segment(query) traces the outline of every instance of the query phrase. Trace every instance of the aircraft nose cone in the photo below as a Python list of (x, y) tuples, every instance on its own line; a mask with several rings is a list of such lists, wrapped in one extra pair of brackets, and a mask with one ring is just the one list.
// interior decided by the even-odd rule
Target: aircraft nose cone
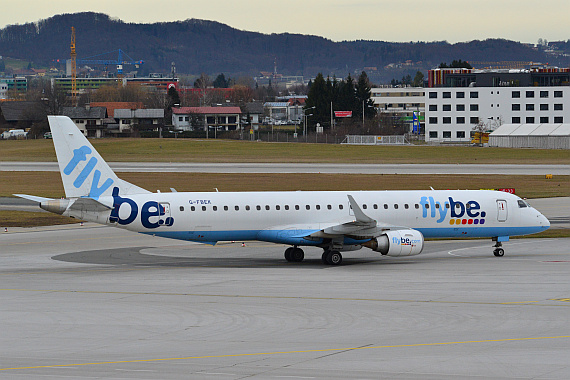
[(549, 228), (550, 227), (550, 223), (549, 221), (544, 215), (540, 214), (539, 216), (538, 214), (538, 218), (540, 226), (544, 228), (545, 230)]

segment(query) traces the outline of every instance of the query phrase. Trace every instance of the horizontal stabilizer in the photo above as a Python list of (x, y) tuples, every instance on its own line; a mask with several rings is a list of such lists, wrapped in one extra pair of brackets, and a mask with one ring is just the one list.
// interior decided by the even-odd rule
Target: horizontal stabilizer
[(91, 198), (77, 198), (68, 208), (71, 209), (92, 212), (100, 212), (110, 210), (113, 208), (112, 205), (107, 205), (95, 199)]
[(51, 200), (51, 198), (48, 198), (30, 195), (22, 194), (13, 194), (13, 195), (21, 198), (30, 200), (36, 202), (40, 203), (42, 202)]

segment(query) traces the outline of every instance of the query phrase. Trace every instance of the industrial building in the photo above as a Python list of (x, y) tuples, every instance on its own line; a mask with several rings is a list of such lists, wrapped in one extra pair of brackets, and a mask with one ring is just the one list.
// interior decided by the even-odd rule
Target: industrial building
[(428, 73), (429, 83), (425, 96), (425, 117), (426, 121), (425, 140), (429, 142), (469, 142), (471, 133), (474, 127), (479, 125), (488, 130), (494, 130), (504, 124), (557, 124), (570, 123), (570, 69), (537, 68), (528, 70), (486, 70), (464, 69), (440, 69), (432, 70)]
[(497, 147), (520, 148), (560, 149), (570, 149), (570, 124), (506, 124), (501, 126), (489, 135), (489, 146)]

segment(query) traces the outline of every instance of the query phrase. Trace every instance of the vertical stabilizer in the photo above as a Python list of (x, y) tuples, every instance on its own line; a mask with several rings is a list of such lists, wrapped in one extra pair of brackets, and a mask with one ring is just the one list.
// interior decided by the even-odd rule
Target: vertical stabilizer
[(121, 195), (145, 193), (150, 192), (120, 179), (116, 175), (70, 118), (63, 116), (48, 116), (49, 123), (55, 148), (61, 176), (67, 198), (84, 197), (98, 198), (102, 196), (111, 196), (114, 188), (118, 188)]

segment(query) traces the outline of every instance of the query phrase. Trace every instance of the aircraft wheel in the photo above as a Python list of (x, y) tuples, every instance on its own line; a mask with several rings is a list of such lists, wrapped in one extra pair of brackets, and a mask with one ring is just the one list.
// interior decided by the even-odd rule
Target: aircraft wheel
[(496, 257), (500, 257), (504, 256), (504, 249), (500, 248), (496, 248), (493, 253)]
[(338, 251), (329, 251), (327, 255), (327, 264), (332, 265), (340, 265), (342, 262), (342, 256), (340, 252)]
[(302, 249), (295, 247), (290, 249), (292, 249), (292, 250), (290, 254), (291, 260), (291, 261), (295, 262), (299, 262), (303, 261), (304, 257), (304, 252)]
[(285, 250), (284, 256), (286, 260), (286, 261), (290, 262), (293, 261), (292, 256), (292, 251), (295, 249), (292, 247), (290, 247)]
[(323, 264), (328, 264), (327, 257), (330, 251), (329, 250), (325, 250), (322, 255), (321, 258)]

